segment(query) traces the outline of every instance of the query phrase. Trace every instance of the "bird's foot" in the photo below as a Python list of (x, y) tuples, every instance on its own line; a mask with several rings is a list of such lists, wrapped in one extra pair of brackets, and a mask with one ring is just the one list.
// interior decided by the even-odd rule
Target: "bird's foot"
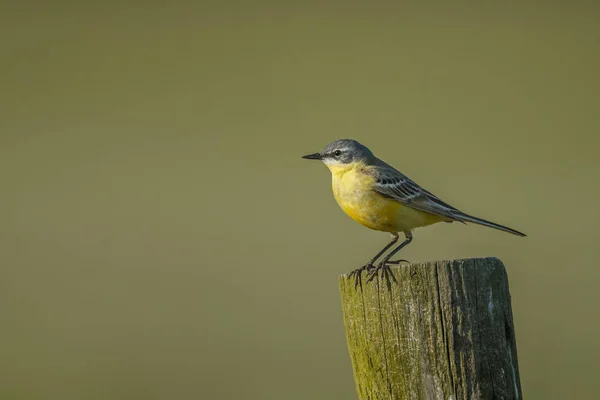
[(354, 277), (355, 285), (355, 289), (360, 285), (362, 288), (362, 272), (366, 270), (368, 275), (373, 269), (376, 269), (376, 266), (371, 263), (367, 263), (367, 264), (359, 268), (354, 270), (349, 273), (348, 277), (350, 280), (353, 276)]
[(369, 278), (368, 277), (367, 283), (371, 282), (375, 277), (380, 276), (381, 278), (385, 278), (388, 289), (391, 289), (391, 283), (390, 276), (397, 285), (398, 282), (395, 277), (391, 269), (388, 264), (394, 264), (396, 263), (387, 261), (385, 262), (381, 262), (373, 269), (369, 270), (368, 274)]

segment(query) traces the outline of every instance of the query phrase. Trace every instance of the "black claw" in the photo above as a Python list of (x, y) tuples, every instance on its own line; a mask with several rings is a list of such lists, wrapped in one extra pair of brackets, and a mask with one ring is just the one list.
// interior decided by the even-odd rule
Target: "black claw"
[(391, 264), (388, 262), (382, 262), (373, 269), (368, 273), (369, 277), (367, 283), (374, 281), (375, 277), (380, 276), (381, 278), (385, 278), (388, 289), (391, 289), (391, 285), (390, 276), (396, 284), (399, 284), (388, 264)]
[(367, 281), (367, 283), (369, 283), (376, 277), (381, 269), (381, 264), (379, 264), (375, 269), (371, 270), (368, 274), (369, 278)]
[(393, 261), (388, 261), (382, 262), (377, 265), (370, 263), (352, 271), (348, 275), (348, 279), (354, 278), (354, 285), (356, 290), (360, 286), (362, 289), (362, 272), (365, 270), (368, 278), (366, 283), (369, 283), (375, 279), (379, 275), (382, 279), (385, 278), (388, 288), (391, 289), (391, 279), (397, 284), (399, 284), (393, 273), (389, 265), (398, 265), (402, 263), (407, 263), (411, 267), (411, 263), (407, 260), (395, 260)]
[(349, 276), (350, 277), (354, 275), (354, 276), (355, 286), (354, 284), (355, 290), (359, 285), (360, 284), (362, 288), (362, 271), (359, 269), (352, 271)]
[[(389, 278), (389, 275), (392, 275), (393, 278), (393, 274), (390, 268), (386, 265), (383, 270), (383, 274), (385, 278), (386, 282), (386, 287), (387, 285), (388, 290), (391, 290), (391, 282)], [(395, 276), (394, 279), (395, 281)]]
[(397, 283), (398, 285), (398, 282), (394, 275), (392, 270), (388, 267), (387, 267), (392, 278), (396, 285)]
[(350, 279), (354, 276), (355, 285), (354, 285), (356, 290), (360, 284), (361, 288), (362, 288), (362, 272), (366, 270), (367, 272), (368, 273), (377, 267), (369, 263), (357, 269), (350, 272), (348, 276), (349, 280)]

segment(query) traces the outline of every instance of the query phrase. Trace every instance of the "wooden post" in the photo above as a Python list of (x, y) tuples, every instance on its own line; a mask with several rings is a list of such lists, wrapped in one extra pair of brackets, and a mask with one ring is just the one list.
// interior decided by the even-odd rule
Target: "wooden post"
[(353, 280), (344, 275), (340, 276), (340, 283), (345, 329), (359, 400), (416, 399), (465, 400), (522, 399), (516, 345), (507, 275), (503, 263), (497, 258), (470, 259), (429, 262), (391, 268), (399, 284), (392, 282), (390, 290), (383, 279), (378, 278), (355, 289)]

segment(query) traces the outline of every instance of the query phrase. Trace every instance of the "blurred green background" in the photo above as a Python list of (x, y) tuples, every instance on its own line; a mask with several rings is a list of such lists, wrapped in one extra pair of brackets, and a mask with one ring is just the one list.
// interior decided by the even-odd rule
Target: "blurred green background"
[(551, 5), (453, 6), (291, 2), (185, 3), (19, 3), (1, 5), (0, 112), (0, 399), (356, 399), (342, 322), (336, 276), (357, 267), (389, 240), (387, 234), (367, 230), (343, 215), (332, 198), (329, 172), (320, 164), (299, 159), (337, 138), (353, 137), (443, 199), (464, 210), (526, 232), (525, 240), (481, 227), (441, 224), (416, 232), (413, 244), (402, 254), (413, 261), (459, 257), (498, 256), (506, 263), (510, 279), (523, 390), (528, 399), (592, 399), (598, 392), (597, 366), (600, 349), (598, 242), (600, 162), (598, 158), (600, 119), (600, 31), (598, 6), (564, 2)]

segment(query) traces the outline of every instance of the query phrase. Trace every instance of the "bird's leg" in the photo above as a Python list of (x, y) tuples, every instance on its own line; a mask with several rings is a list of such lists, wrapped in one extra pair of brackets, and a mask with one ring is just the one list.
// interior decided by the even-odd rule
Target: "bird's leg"
[(385, 277), (389, 288), (390, 284), (389, 276), (391, 275), (392, 279), (397, 283), (397, 281), (390, 268), (388, 264), (398, 264), (404, 260), (399, 260), (390, 262), (389, 259), (412, 241), (413, 237), (410, 231), (405, 232), (406, 239), (398, 246), (394, 249), (386, 256), (383, 259), (375, 268), (370, 270), (368, 274), (370, 275), (369, 280), (368, 278), (367, 283), (372, 281), (379, 273), (381, 271), (383, 277)]
[(365, 270), (369, 273), (373, 270), (377, 268), (374, 264), (376, 260), (388, 250), (388, 249), (398, 242), (399, 236), (397, 233), (392, 233), (392, 240), (380, 251), (366, 264), (358, 269), (354, 270), (349, 273), (348, 278), (352, 278), (354, 275), (355, 283), (355, 287), (356, 289), (360, 283), (362, 285), (361, 273)]

